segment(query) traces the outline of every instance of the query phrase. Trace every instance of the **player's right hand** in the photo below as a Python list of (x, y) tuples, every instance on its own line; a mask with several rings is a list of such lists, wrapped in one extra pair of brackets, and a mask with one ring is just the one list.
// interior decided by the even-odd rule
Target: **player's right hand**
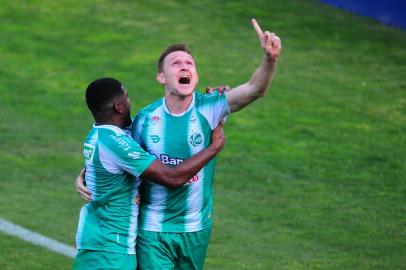
[(212, 142), (210, 146), (215, 148), (218, 154), (223, 148), (225, 144), (225, 137), (223, 129), (223, 124), (224, 123), (220, 122), (217, 127), (213, 130), (211, 138), (212, 138)]
[(281, 52), (282, 47), (280, 38), (274, 33), (272, 33), (268, 31), (263, 32), (255, 19), (252, 19), (251, 22), (258, 36), (261, 46), (264, 50), (265, 52), (271, 59), (276, 60), (278, 59)]
[(85, 183), (84, 174), (85, 176), (85, 169), (82, 169), (79, 175), (77, 176), (75, 184), (76, 188), (76, 190), (83, 199), (89, 202), (90, 200), (91, 202), (91, 192), (86, 188)]

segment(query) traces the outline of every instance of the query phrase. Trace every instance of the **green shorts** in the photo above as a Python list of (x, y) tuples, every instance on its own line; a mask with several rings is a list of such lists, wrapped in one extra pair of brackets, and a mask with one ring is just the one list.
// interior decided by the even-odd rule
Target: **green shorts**
[(106, 270), (104, 269), (115, 270), (136, 270), (136, 254), (126, 254), (110, 252), (105, 251), (89, 250), (79, 250), (74, 260), (72, 269), (77, 270)]
[(137, 256), (138, 270), (163, 270), (172, 269), (179, 270), (183, 269), (188, 270), (198, 270), (202, 269), (206, 255), (211, 233), (211, 227), (203, 230), (195, 232), (183, 233), (152, 232), (150, 231), (139, 230), (137, 238)]

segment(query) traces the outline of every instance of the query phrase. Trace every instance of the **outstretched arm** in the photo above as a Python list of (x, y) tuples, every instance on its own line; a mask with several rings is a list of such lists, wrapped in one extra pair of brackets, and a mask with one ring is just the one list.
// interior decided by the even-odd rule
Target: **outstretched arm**
[(264, 50), (264, 56), (261, 64), (257, 70), (252, 75), (249, 81), (235, 88), (231, 91), (226, 93), (227, 100), (230, 107), (231, 112), (235, 112), (240, 110), (255, 100), (265, 95), (272, 80), (281, 50), (281, 41), (279, 37), (268, 31), (263, 32), (255, 19), (252, 19), (252, 24), (258, 36), (261, 46)]

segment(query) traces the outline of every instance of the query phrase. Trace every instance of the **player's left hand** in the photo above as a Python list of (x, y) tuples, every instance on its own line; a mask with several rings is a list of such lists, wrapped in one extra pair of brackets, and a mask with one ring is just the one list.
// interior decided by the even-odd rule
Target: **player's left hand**
[(84, 177), (85, 175), (85, 169), (82, 169), (80, 173), (77, 177), (75, 182), (75, 186), (77, 191), (82, 198), (83, 199), (88, 202), (91, 201), (91, 192), (86, 188), (85, 183)]
[(280, 38), (274, 33), (272, 33), (268, 31), (263, 32), (258, 24), (255, 19), (252, 19), (251, 22), (257, 34), (262, 47), (267, 55), (272, 59), (276, 61), (279, 57), (281, 50), (282, 47)]
[(212, 141), (211, 145), (208, 147), (213, 147), (216, 149), (217, 153), (221, 151), (223, 149), (225, 142), (225, 137), (223, 128), (223, 124), (224, 123), (220, 122), (217, 127), (213, 130), (211, 137)]
[(210, 94), (215, 91), (218, 91), (220, 95), (225, 94), (223, 93), (227, 92), (231, 90), (231, 87), (227, 85), (223, 86), (225, 85), (222, 85), (214, 87), (208, 86), (206, 89), (206, 93), (209, 94)]

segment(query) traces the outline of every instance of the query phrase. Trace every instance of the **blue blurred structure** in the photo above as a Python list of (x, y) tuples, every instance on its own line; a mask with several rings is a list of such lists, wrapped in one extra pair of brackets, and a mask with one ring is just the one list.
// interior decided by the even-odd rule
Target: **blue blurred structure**
[(322, 0), (320, 1), (331, 5), (337, 7), (363, 15), (373, 18), (383, 23), (402, 28), (406, 30), (406, 1), (404, 0), (341, 0)]

